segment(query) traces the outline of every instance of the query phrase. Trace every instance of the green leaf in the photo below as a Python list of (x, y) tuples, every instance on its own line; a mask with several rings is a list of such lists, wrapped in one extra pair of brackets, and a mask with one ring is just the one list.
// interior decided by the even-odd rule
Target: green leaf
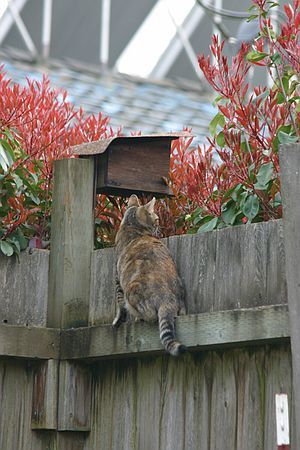
[(245, 216), (251, 221), (255, 218), (259, 211), (259, 201), (257, 196), (255, 195), (249, 195), (241, 208)]
[(28, 239), (21, 233), (23, 232), (19, 232), (18, 236), (17, 237), (19, 243), (20, 249), (21, 250), (25, 250), (28, 246)]
[(3, 254), (7, 256), (12, 256), (14, 252), (14, 249), (12, 245), (5, 241), (1, 240), (0, 243), (0, 248)]
[(285, 76), (283, 77), (282, 78), (282, 82), (284, 89), (285, 93), (289, 93), (289, 81), (290, 77), (286, 76)]
[(283, 144), (294, 143), (298, 141), (298, 137), (297, 136), (293, 136), (286, 133), (282, 131), (279, 131), (278, 133), (278, 137), (279, 143)]
[(224, 133), (222, 130), (217, 136), (216, 140), (217, 144), (221, 147), (224, 147), (225, 145), (225, 138)]
[(218, 217), (215, 217), (205, 223), (201, 226), (199, 228), (197, 232), (198, 233), (206, 232), (208, 231), (212, 231), (216, 226), (218, 221)]
[(241, 193), (242, 187), (243, 187), (242, 184), (239, 184), (232, 190), (231, 197), (236, 203), (238, 200), (238, 198)]
[(276, 96), (277, 105), (278, 104), (283, 104), (285, 102), (285, 98), (282, 92), (278, 92)]
[(3, 146), (0, 143), (0, 164), (4, 172), (6, 172), (10, 166), (10, 159), (9, 159), (5, 150)]
[(268, 53), (255, 51), (252, 50), (247, 54), (246, 59), (251, 62), (257, 62), (263, 60), (267, 55), (268, 57)]
[(19, 189), (23, 186), (23, 182), (21, 178), (15, 173), (13, 173), (12, 176), (16, 184), (17, 189)]
[(224, 222), (228, 225), (233, 225), (235, 221), (235, 219), (239, 213), (239, 211), (237, 211), (235, 203), (230, 201), (225, 206), (229, 205), (228, 206), (222, 213), (222, 218)]
[(257, 14), (253, 14), (253, 15), (248, 16), (247, 21), (248, 22), (252, 21), (258, 18), (258, 15)]
[(261, 166), (256, 176), (257, 182), (254, 187), (257, 189), (261, 189), (262, 190), (266, 189), (268, 184), (274, 177), (273, 167), (273, 163), (269, 161), (269, 163), (261, 165)]
[(220, 101), (224, 99), (225, 98), (221, 95), (218, 95), (213, 101), (212, 103), (214, 107), (215, 106), (220, 102), (218, 101)]
[(212, 136), (214, 136), (216, 132), (217, 126), (224, 127), (225, 123), (225, 118), (223, 114), (219, 113), (217, 113), (215, 117), (212, 120), (209, 125), (209, 131)]
[(10, 166), (14, 163), (15, 159), (14, 152), (12, 148), (9, 144), (8, 142), (3, 139), (0, 139), (0, 145), (5, 149), (7, 158)]
[(282, 64), (282, 56), (277, 52), (275, 53), (274, 54), (270, 56), (270, 61), (271, 59), (272, 63), (277, 64)]
[(32, 193), (31, 193), (27, 196), (30, 197), (35, 204), (38, 205), (40, 204), (40, 199)]

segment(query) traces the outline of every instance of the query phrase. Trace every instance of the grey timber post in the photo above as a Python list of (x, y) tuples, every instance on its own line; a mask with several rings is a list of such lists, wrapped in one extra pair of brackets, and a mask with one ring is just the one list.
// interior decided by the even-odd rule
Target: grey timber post
[(293, 448), (300, 449), (300, 144), (288, 144), (280, 147), (280, 160), (282, 191), (284, 239), (286, 258), (286, 271), (291, 337), (292, 358), (293, 370), (293, 382), (294, 400), (296, 420), (296, 436), (297, 442), (293, 443)]
[[(51, 229), (51, 240), (47, 321), (47, 326), (51, 328), (62, 329), (74, 328), (88, 325), (90, 292), (91, 266), (91, 260), (93, 249), (94, 228), (93, 207), (94, 183), (94, 161), (90, 159), (65, 159), (54, 162), (54, 184)], [(91, 372), (82, 365), (59, 358), (53, 362), (49, 360), (38, 367), (35, 374), (33, 404), (32, 427), (36, 429), (53, 429), (57, 431), (88, 431), (90, 427), (91, 377)], [(57, 442), (61, 448), (72, 448), (72, 442), (83, 442), (81, 433), (57, 433)]]
[(94, 164), (92, 159), (65, 159), (54, 162), (54, 185), (51, 228), (51, 244), (49, 278), (48, 315), (47, 327), (68, 328), (88, 325), (91, 266), (91, 256), (93, 249), (93, 198), (94, 176)]

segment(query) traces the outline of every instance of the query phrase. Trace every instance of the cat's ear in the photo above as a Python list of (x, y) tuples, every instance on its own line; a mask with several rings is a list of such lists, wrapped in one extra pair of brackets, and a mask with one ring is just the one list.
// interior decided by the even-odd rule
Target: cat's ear
[(146, 204), (145, 207), (148, 211), (148, 212), (152, 214), (153, 212), (154, 214), (154, 208), (156, 200), (156, 199), (154, 196), (151, 201)]
[(134, 194), (132, 195), (131, 195), (128, 202), (128, 206), (127, 206), (128, 208), (134, 206), (138, 206), (136, 207), (140, 206), (140, 205), (138, 197)]

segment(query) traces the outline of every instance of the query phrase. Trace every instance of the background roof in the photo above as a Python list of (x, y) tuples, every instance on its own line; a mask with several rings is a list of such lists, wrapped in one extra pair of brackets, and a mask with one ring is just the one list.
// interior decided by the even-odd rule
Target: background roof
[(26, 78), (40, 80), (45, 73), (49, 76), (53, 86), (66, 89), (68, 93), (68, 100), (78, 107), (82, 106), (85, 112), (96, 114), (100, 111), (111, 118), (110, 124), (115, 129), (122, 125), (126, 135), (131, 131), (140, 131), (146, 133), (182, 131), (185, 126), (192, 127), (192, 131), (196, 137), (195, 142), (203, 142), (207, 133), (209, 122), (216, 112), (211, 103), (211, 95), (201, 90), (197, 83), (183, 83), (169, 81), (157, 82), (124, 75), (100, 74), (97, 69), (87, 65), (81, 66), (69, 63), (50, 62), (46, 65), (36, 64), (24, 60), (20, 54), (12, 56), (12, 54), (2, 53), (0, 59), (4, 66), (4, 70), (13, 81), (25, 85), (27, 84)]

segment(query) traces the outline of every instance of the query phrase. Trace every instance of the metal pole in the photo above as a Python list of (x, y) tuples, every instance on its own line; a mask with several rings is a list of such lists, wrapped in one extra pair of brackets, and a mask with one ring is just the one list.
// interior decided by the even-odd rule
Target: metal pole
[(27, 48), (33, 56), (37, 56), (37, 50), (31, 37), (20, 15), (18, 10), (15, 6), (13, 2), (8, 2), (8, 7), (12, 16), (21, 35)]
[(167, 1), (165, 2), (168, 12), (168, 13), (176, 29), (176, 33), (177, 33), (180, 39), (188, 57), (191, 63), (197, 77), (201, 80), (202, 80), (201, 72), (199, 68), (197, 58), (195, 53), (185, 32), (185, 31), (181, 25), (177, 24), (168, 6)]
[(50, 51), (51, 33), (52, 14), (53, 0), (44, 0), (43, 11), (42, 32), (42, 55), (43, 59), (47, 59), (49, 56)]
[(110, 31), (110, 22), (111, 4), (111, 0), (102, 0), (101, 19), (100, 42), (100, 63), (105, 67), (108, 65), (109, 55)]
[[(181, 51), (183, 46), (182, 41), (178, 35), (171, 41), (168, 47), (165, 52), (156, 65), (152, 71), (149, 77), (158, 78), (164, 78), (168, 72), (178, 56)], [(203, 18), (205, 14), (203, 10), (196, 5), (193, 8), (189, 15), (184, 24), (184, 28), (187, 39), (193, 33), (197, 26)], [(200, 69), (198, 69), (198, 75), (201, 74)]]
[[(0, 20), (0, 46), (4, 40), (9, 32), (14, 23), (14, 19), (10, 11), (8, 11), (8, 4), (6, 8), (4, 11), (4, 13)], [(20, 12), (24, 6), (27, 2), (27, 0), (15, 0), (14, 5), (16, 9)]]

